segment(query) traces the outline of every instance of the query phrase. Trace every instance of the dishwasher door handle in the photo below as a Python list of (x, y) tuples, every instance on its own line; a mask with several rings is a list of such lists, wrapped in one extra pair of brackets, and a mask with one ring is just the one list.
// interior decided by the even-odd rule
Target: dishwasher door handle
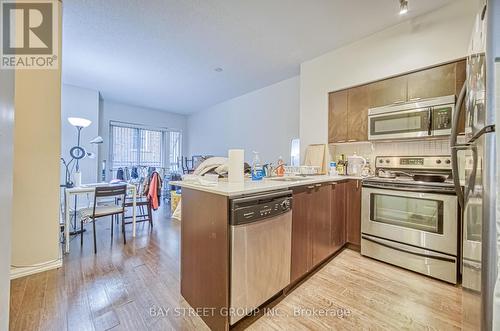
[(263, 194), (250, 196), (241, 198), (233, 199), (231, 201), (231, 205), (233, 206), (236, 204), (240, 203), (251, 202), (253, 201), (258, 202), (260, 200), (265, 200), (278, 198), (283, 197), (291, 196), (293, 192), (292, 190), (287, 190), (285, 191), (274, 192)]

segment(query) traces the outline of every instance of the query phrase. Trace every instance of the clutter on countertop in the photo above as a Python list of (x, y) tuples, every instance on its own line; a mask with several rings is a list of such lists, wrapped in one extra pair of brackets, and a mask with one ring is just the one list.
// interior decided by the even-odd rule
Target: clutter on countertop
[(276, 170), (276, 175), (279, 177), (283, 177), (285, 174), (285, 167), (284, 169), (285, 164), (283, 158), (280, 156), (278, 160), (278, 164)]
[(356, 155), (356, 153), (354, 153), (354, 154), (347, 157), (347, 173), (348, 175), (357, 176), (361, 176), (363, 170), (367, 163), (366, 159), (360, 156)]
[(333, 161), (331, 163), (330, 161), (329, 171), (329, 175), (332, 176), (337, 176), (339, 175), (337, 169), (337, 163)]
[(240, 149), (230, 149), (228, 152), (228, 178), (229, 182), (234, 183), (240, 183), (244, 181), (244, 150)]
[(254, 151), (254, 157), (252, 165), (251, 174), (251, 176), (252, 180), (256, 181), (258, 180), (262, 180), (264, 176), (264, 169), (261, 163), (260, 158), (258, 152)]
[(329, 158), (329, 153), (327, 145), (323, 144), (312, 144), (314, 145), (309, 145), (306, 149), (304, 163), (305, 166), (310, 166), (319, 167), (319, 174), (327, 174), (327, 162)]

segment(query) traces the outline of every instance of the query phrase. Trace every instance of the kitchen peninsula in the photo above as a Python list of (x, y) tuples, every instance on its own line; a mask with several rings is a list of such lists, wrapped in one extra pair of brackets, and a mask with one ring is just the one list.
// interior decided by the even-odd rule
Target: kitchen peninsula
[[(234, 184), (222, 181), (215, 186), (207, 186), (185, 181), (174, 182), (170, 184), (182, 187), (181, 254), (181, 294), (212, 330), (228, 330), (238, 319), (232, 316), (243, 312), (234, 308), (241, 299), (262, 303), (281, 293), (283, 288), (289, 289), (324, 262), (347, 245), (359, 251), (360, 237), (361, 181), (359, 177), (335, 176), (312, 176), (268, 179)], [(273, 233), (268, 235), (260, 235), (258, 239), (248, 239), (253, 230), (247, 229), (243, 234), (235, 232), (233, 218), (239, 217), (235, 206), (250, 209), (248, 205), (254, 197), (264, 197), (258, 202), (266, 208), (257, 210), (261, 218), (267, 217), (267, 221), (259, 221), (260, 226), (270, 227), (260, 233)], [(284, 279), (276, 292), (267, 297), (260, 290), (255, 293), (235, 293), (236, 282), (246, 282), (269, 290), (271, 279)], [(232, 254), (241, 254), (242, 248), (237, 246), (237, 239), (245, 237), (244, 260), (251, 260), (250, 264), (232, 275), (231, 271), (243, 259), (232, 259)], [(268, 260), (261, 263), (281, 267), (265, 272), (260, 262), (263, 254)], [(289, 214), (288, 225), (280, 228), (269, 220), (276, 216), (277, 223), (286, 224)], [(256, 208), (249, 213), (240, 212), (240, 216), (258, 213)], [(272, 251), (269, 247), (282, 247)], [(274, 256), (271, 262), (268, 256)], [(243, 316), (250, 312), (244, 311)]]

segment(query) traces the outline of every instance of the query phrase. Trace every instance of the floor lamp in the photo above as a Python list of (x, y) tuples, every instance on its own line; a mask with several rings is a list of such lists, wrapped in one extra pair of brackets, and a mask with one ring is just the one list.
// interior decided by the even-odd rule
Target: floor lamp
[[(61, 161), (65, 167), (65, 184), (60, 186), (66, 188), (71, 188), (75, 186), (75, 184), (72, 178), (72, 173), (75, 169), (75, 177), (78, 177), (76, 185), (80, 185), (81, 183), (80, 160), (86, 157), (95, 158), (95, 154), (86, 151), (81, 145), (81, 130), (91, 125), (92, 121), (84, 118), (73, 117), (69, 117), (68, 122), (77, 129), (77, 144), (70, 149), (70, 154), (71, 158), (67, 161), (61, 157)], [(73, 226), (75, 230), (69, 233), (72, 235), (80, 234), (82, 230), (76, 230), (76, 220), (77, 200), (77, 196), (75, 196), (74, 205), (74, 222)], [(99, 144), (103, 143), (102, 137), (98, 136), (91, 140), (89, 144)], [(66, 200), (66, 193), (65, 195), (64, 194)]]

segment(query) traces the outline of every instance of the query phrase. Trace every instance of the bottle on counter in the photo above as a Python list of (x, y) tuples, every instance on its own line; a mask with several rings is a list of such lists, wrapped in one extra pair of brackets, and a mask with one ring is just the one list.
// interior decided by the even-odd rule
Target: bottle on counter
[(337, 165), (337, 163), (333, 161), (331, 163), (330, 161), (329, 168), (329, 175), (332, 176), (338, 176)]
[(279, 177), (283, 177), (285, 173), (285, 164), (282, 157), (280, 156), (278, 160), (276, 171), (276, 175)]
[(337, 162), (337, 171), (339, 175), (346, 175), (347, 167), (347, 161), (345, 160), (345, 156), (346, 155), (342, 154), (341, 155)]
[(260, 161), (260, 158), (258, 152), (254, 152), (254, 157), (251, 170), (251, 176), (252, 180), (256, 181), (258, 180), (262, 180), (264, 176), (264, 170), (262, 165)]

